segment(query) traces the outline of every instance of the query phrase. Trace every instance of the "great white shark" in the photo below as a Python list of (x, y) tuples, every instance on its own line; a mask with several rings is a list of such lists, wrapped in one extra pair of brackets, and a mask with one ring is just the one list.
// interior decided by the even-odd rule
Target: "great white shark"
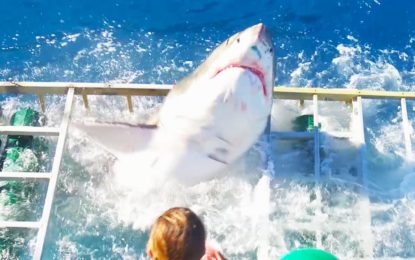
[(265, 129), (272, 105), (272, 91), (275, 75), (275, 60), (271, 35), (264, 25), (260, 23), (233, 35), (215, 49), (211, 54), (196, 70), (176, 84), (168, 94), (158, 113), (156, 121), (146, 125), (131, 125), (123, 123), (75, 123), (75, 126), (83, 131), (117, 158), (114, 169), (128, 180), (127, 174), (136, 174), (149, 176), (154, 181), (163, 181), (167, 179), (173, 179), (185, 184), (194, 184), (214, 178), (223, 173), (226, 167), (244, 154), (258, 139)]

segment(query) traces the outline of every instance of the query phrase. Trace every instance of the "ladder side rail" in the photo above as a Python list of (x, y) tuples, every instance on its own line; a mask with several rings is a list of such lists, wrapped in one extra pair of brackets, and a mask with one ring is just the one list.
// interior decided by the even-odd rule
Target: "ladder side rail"
[(270, 137), (272, 138), (286, 140), (303, 140), (312, 139), (314, 138), (314, 134), (312, 132), (304, 131), (273, 131), (270, 133)]
[(362, 179), (363, 184), (365, 188), (368, 187), (367, 172), (366, 146), (365, 136), (365, 132), (363, 114), (362, 97), (357, 97), (357, 98), (353, 100), (353, 112), (356, 119), (355, 137), (358, 145), (359, 145), (359, 154), (360, 160), (359, 158), (360, 173), (359, 173)]
[[(314, 130), (313, 128), (314, 140), (314, 171), (316, 200), (318, 204), (315, 212), (316, 216), (315, 217), (319, 220), (321, 215), (323, 215), (322, 210), (322, 198), (320, 186), (320, 178), (321, 170), (320, 163), (321, 165), (320, 158), (320, 139), (319, 124), (319, 120), (318, 95), (314, 93), (313, 98), (313, 124)], [(321, 228), (324, 224), (318, 221), (314, 227), (314, 231), (316, 236), (316, 247), (321, 248), (322, 246), (322, 235)]]
[(353, 116), (355, 116), (356, 123), (354, 131), (357, 143), (359, 146), (359, 165), (360, 170), (359, 175), (361, 176), (363, 185), (363, 189), (361, 192), (361, 197), (362, 199), (360, 205), (362, 217), (364, 231), (368, 237), (364, 238), (363, 245), (366, 253), (365, 257), (372, 258), (374, 245), (372, 232), (371, 227), (372, 227), (371, 222), (372, 217), (370, 205), (370, 200), (368, 194), (368, 185), (367, 154), (367, 147), (365, 137), (365, 132), (363, 111), (362, 98), (359, 96), (352, 101), (353, 109)]
[(275, 177), (275, 170), (273, 164), (272, 154), (271, 149), (271, 115), (269, 115), (267, 119), (267, 123), (260, 140), (260, 143), (262, 143), (261, 155), (262, 163), (262, 167), (263, 171), (272, 177)]
[(321, 171), (320, 164), (320, 143), (319, 122), (318, 101), (318, 95), (314, 94), (316, 95), (313, 95), (313, 111), (314, 141), (314, 170), (316, 181), (319, 182), (320, 178), (320, 169)]
[(60, 132), (57, 143), (55, 155), (52, 167), (52, 175), (50, 179), (44, 205), (43, 212), (40, 222), (40, 227), (38, 232), (36, 244), (33, 259), (40, 260), (42, 256), (43, 247), (50, 216), (51, 209), (57, 182), (57, 180), (62, 159), (63, 152), (65, 147), (66, 137), (70, 120), (73, 105), (75, 89), (73, 88), (69, 88), (67, 93), (65, 106), (63, 115), (63, 119), (60, 126)]
[(407, 107), (406, 99), (405, 98), (401, 98), (401, 112), (402, 122), (402, 126), (404, 137), (405, 147), (406, 153), (406, 157), (409, 159), (413, 158), (412, 157), (412, 153), (411, 136), (411, 129), (408, 118)]

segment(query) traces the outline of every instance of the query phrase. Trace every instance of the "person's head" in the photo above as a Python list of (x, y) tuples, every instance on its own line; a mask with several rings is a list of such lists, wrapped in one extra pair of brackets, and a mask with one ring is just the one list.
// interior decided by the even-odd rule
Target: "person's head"
[(187, 208), (177, 207), (168, 210), (158, 217), (151, 229), (150, 236), (147, 246), (147, 251), (150, 257), (155, 260), (200, 260), (205, 252), (205, 247), (206, 233), (202, 222), (197, 215)]

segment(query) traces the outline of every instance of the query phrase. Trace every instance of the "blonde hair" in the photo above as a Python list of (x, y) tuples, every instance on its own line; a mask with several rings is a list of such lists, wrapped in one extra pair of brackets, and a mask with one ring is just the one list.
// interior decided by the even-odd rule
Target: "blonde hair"
[(156, 221), (153, 225), (150, 233), (150, 237), (147, 246), (147, 250), (151, 255), (152, 259), (157, 260), (200, 260), (205, 252), (205, 247), (206, 233), (202, 222), (197, 215), (187, 208), (180, 207), (176, 207), (168, 210), (158, 217)]

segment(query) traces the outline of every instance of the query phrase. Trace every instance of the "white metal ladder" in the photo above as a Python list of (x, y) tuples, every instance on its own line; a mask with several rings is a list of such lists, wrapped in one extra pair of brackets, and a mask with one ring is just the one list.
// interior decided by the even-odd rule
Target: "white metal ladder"
[[(359, 147), (358, 151), (359, 155), (359, 174), (363, 186), (360, 192), (362, 199), (360, 205), (361, 218), (363, 229), (366, 229), (367, 233), (371, 233), (371, 211), (369, 195), (367, 194), (369, 184), (368, 181), (366, 146), (363, 114), (362, 97), (357, 95), (352, 98), (352, 119), (355, 120), (355, 129), (349, 132), (343, 133), (333, 133), (335, 137), (344, 138), (348, 138), (355, 137)], [(312, 139), (314, 142), (314, 172), (316, 184), (319, 184), (321, 173), (320, 146), (319, 116), (318, 107), (318, 94), (311, 93), (313, 102), (314, 131), (310, 132), (273, 132), (272, 136), (277, 139), (290, 140)], [(401, 105), (401, 111), (402, 127), (407, 159), (413, 159), (411, 139), (410, 137), (411, 129), (408, 118), (406, 101), (406, 97), (400, 97)], [(363, 240), (363, 248), (365, 253), (365, 257), (372, 258), (373, 254), (374, 243), (372, 237)], [(322, 229), (318, 226), (303, 225), (306, 230), (312, 230), (316, 232), (317, 244), (321, 237), (320, 231)], [(316, 189), (316, 198), (321, 201), (321, 195), (319, 189)], [(322, 247), (318, 243), (316, 247)], [(318, 211), (321, 213), (321, 207)], [(405, 96), (406, 92), (401, 95)], [(320, 213), (316, 212), (317, 216)]]
[(10, 135), (8, 134), (17, 135), (46, 136), (58, 136), (54, 159), (53, 162), (51, 172), (47, 173), (33, 172), (0, 172), (0, 179), (45, 179), (49, 181), (41, 217), (39, 221), (0, 221), (0, 228), (19, 228), (38, 229), (36, 242), (33, 259), (37, 260), (41, 259), (47, 229), (48, 225), (58, 177), (67, 133), (72, 109), (75, 90), (74, 88), (68, 88), (63, 116), (60, 127), (59, 128), (43, 127), (15, 126), (0, 126), (0, 134)]
[[(362, 179), (363, 184), (362, 199), (362, 220), (365, 222), (363, 226), (370, 230), (371, 226), (371, 221), (370, 202), (367, 194), (365, 193), (367, 188), (366, 152), (366, 148), (363, 117), (362, 100), (361, 96), (358, 96), (352, 100), (352, 118), (357, 121), (357, 127), (353, 132), (339, 133), (332, 133), (335, 137), (342, 138), (350, 138), (353, 136), (357, 136), (359, 147), (359, 152), (360, 162), (359, 173)], [(321, 170), (320, 145), (319, 114), (318, 102), (319, 98), (317, 93), (312, 95), (313, 107), (313, 131), (309, 132), (274, 132), (273, 136), (278, 139), (288, 139), (292, 140), (299, 139), (309, 139), (313, 140), (314, 146), (314, 172), (315, 182), (318, 186), (320, 184)], [(313, 225), (303, 225), (304, 230), (315, 231), (317, 247), (322, 249), (321, 240), (321, 225), (314, 225), (318, 223), (314, 223)], [(372, 239), (367, 239), (364, 243), (364, 249), (367, 257), (372, 257), (373, 247)], [(321, 206), (322, 204), (322, 195), (319, 187), (316, 188), (316, 199)], [(322, 215), (322, 209), (320, 206), (315, 212), (317, 216)]]

